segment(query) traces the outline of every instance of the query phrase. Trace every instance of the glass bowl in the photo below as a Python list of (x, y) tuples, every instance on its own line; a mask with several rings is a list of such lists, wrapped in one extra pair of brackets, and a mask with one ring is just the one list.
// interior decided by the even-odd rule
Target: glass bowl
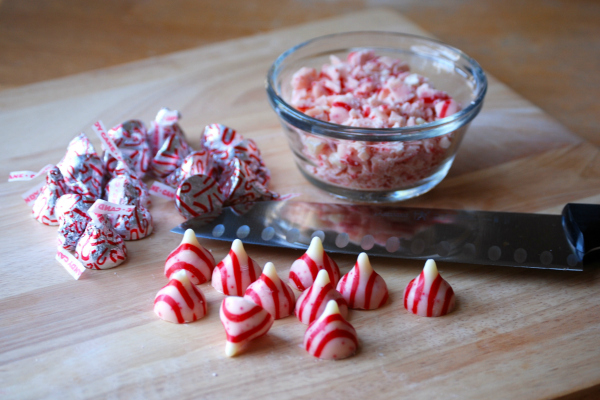
[[(278, 115), (299, 169), (309, 182), (335, 196), (350, 200), (365, 202), (391, 202), (405, 200), (429, 191), (445, 177), (452, 164), (463, 137), (471, 121), (480, 111), (487, 88), (487, 79), (480, 65), (461, 51), (437, 41), (412, 35), (388, 32), (349, 32), (319, 37), (295, 46), (278, 57), (268, 72), (266, 88), (270, 104)], [(461, 110), (448, 117), (419, 125), (396, 128), (364, 128), (345, 126), (324, 121), (308, 116), (290, 105), (292, 75), (302, 67), (312, 67), (319, 71), (322, 65), (328, 63), (332, 54), (344, 60), (350, 52), (369, 49), (379, 56), (387, 56), (404, 61), (410, 66), (410, 72), (425, 76), (435, 89), (444, 91), (460, 104)], [(350, 152), (368, 155), (351, 162), (344, 156)]]

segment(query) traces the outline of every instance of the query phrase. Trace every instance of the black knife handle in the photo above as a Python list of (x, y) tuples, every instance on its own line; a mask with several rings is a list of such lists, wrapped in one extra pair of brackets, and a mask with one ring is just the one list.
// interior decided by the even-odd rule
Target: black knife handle
[[(582, 260), (586, 257), (586, 263), (591, 256), (597, 261), (600, 248), (600, 205), (592, 204), (579, 204), (569, 203), (563, 208), (562, 215), (562, 223), (567, 239), (575, 251), (579, 259)], [(590, 253), (595, 253), (593, 257)]]

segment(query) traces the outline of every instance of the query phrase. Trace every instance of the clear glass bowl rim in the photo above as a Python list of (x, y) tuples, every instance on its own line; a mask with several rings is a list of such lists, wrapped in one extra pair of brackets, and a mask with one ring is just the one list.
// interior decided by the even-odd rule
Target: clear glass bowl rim
[[(417, 35), (396, 32), (380, 31), (350, 31), (321, 36), (303, 42), (287, 50), (280, 55), (271, 66), (267, 74), (266, 89), (271, 104), (277, 113), (284, 112), (288, 118), (284, 119), (299, 122), (305, 126), (311, 126), (311, 133), (319, 134), (336, 138), (371, 142), (378, 141), (407, 141), (427, 139), (443, 135), (455, 130), (468, 123), (476, 116), (482, 107), (487, 88), (487, 78), (479, 63), (460, 50), (440, 41)], [(363, 128), (346, 126), (323, 121), (311, 117), (301, 112), (290, 105), (278, 94), (275, 83), (280, 67), (287, 58), (298, 50), (315, 42), (349, 35), (394, 36), (437, 45), (455, 53), (469, 65), (476, 83), (475, 92), (475, 97), (467, 107), (448, 117), (428, 123), (410, 127), (392, 128)]]

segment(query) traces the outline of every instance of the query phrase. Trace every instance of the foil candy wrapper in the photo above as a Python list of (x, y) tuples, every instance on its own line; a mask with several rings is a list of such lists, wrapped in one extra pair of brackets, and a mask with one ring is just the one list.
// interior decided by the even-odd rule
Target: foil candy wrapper
[(270, 179), (270, 173), (263, 161), (257, 145), (252, 139), (244, 139), (242, 135), (236, 132), (236, 131), (221, 124), (212, 124), (205, 127), (201, 141), (204, 148), (209, 150), (216, 163), (223, 169), (236, 157), (245, 164), (250, 172), (260, 184), (266, 187)]
[(75, 252), (75, 256), (87, 269), (109, 269), (117, 266), (123, 263), (127, 258), (127, 250), (122, 237), (113, 228), (109, 219), (104, 216), (98, 215), (98, 222), (92, 221), (88, 223), (84, 232), (77, 244)]
[[(126, 161), (131, 173), (142, 179), (148, 171), (149, 165), (151, 159), (150, 146), (147, 140), (147, 133), (145, 125), (140, 120), (129, 120), (110, 129), (108, 133), (123, 156)], [(109, 152), (104, 152), (104, 160), (108, 174), (112, 175), (117, 168), (118, 162)]]
[(201, 175), (212, 176), (216, 174), (210, 152), (206, 150), (192, 152), (185, 158), (181, 166), (174, 171), (164, 179), (164, 183), (175, 188), (179, 188), (184, 181), (190, 177), (196, 175)]
[(58, 236), (59, 244), (64, 248), (70, 251), (75, 251), (77, 243), (84, 232), (88, 223), (91, 219), (87, 212), (96, 200), (90, 197), (86, 197), (80, 194), (71, 193), (61, 196), (56, 203), (56, 213), (59, 223)]
[(181, 118), (180, 113), (176, 110), (171, 110), (167, 108), (162, 108), (157, 114), (154, 121), (152, 121), (149, 129), (148, 130), (148, 141), (152, 155), (155, 156), (162, 147), (165, 141), (166, 141), (173, 136), (178, 136), (185, 139), (185, 135), (178, 122)]
[(148, 187), (143, 181), (131, 173), (119, 162), (113, 173), (113, 177), (108, 182), (105, 189), (107, 201), (117, 204), (133, 205), (147, 207), (150, 205), (150, 196)]
[(223, 206), (223, 195), (220, 187), (215, 179), (206, 175), (195, 175), (186, 179), (178, 188), (175, 201), (177, 208), (181, 215), (188, 219), (193, 217), (204, 216), (209, 219), (220, 214)]
[(219, 183), (222, 192), (225, 197), (224, 206), (231, 206), (258, 201), (277, 200), (280, 196), (276, 193), (270, 191), (257, 180), (251, 169), (250, 165), (235, 157), (229, 163), (221, 176)]
[(60, 197), (68, 193), (68, 188), (63, 176), (57, 166), (55, 166), (47, 173), (46, 180), (46, 184), (40, 194), (35, 201), (32, 210), (32, 216), (41, 223), (47, 225), (58, 225), (59, 223), (58, 218), (55, 211), (56, 203)]
[(102, 194), (105, 170), (102, 160), (100, 159), (86, 135), (82, 133), (73, 139), (69, 144), (65, 155), (58, 165), (66, 183), (70, 189), (69, 192), (76, 193), (89, 197), (100, 198)]
[(110, 217), (114, 230), (126, 241), (140, 240), (151, 234), (153, 230), (153, 220), (151, 214), (144, 206), (137, 205), (132, 213), (125, 215), (111, 215)]
[(164, 179), (175, 171), (184, 163), (184, 159), (193, 151), (182, 135), (173, 134), (163, 142), (162, 146), (154, 157), (151, 162), (151, 171), (158, 179)]

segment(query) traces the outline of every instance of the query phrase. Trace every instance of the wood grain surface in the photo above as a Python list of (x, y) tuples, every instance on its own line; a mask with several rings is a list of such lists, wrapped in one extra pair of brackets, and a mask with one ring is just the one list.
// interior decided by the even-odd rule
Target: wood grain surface
[[(403, 288), (422, 269), (422, 263), (375, 258), (372, 263), (391, 288), (391, 303), (373, 312), (351, 311), (350, 320), (359, 334), (360, 350), (355, 357), (338, 363), (314, 360), (301, 347), (305, 327), (293, 317), (277, 321), (266, 336), (255, 341), (246, 353), (232, 360), (224, 356), (224, 333), (218, 317), (218, 307), (223, 297), (206, 284), (200, 286), (209, 301), (209, 316), (193, 324), (175, 325), (158, 320), (151, 311), (154, 294), (167, 283), (163, 275), (164, 259), (181, 239), (168, 230), (182, 221), (171, 202), (154, 198), (152, 209), (156, 231), (147, 239), (127, 243), (130, 257), (126, 264), (112, 270), (87, 272), (76, 282), (54, 261), (56, 230), (33, 221), (19, 196), (33, 183), (5, 183), (0, 183), (0, 249), (3, 277), (0, 284), (0, 395), (4, 398), (262, 398), (333, 398), (404, 397), (419, 398), (547, 398), (590, 393), (600, 382), (600, 350), (596, 344), (600, 330), (600, 272), (569, 273), (442, 263), (439, 269), (457, 293), (458, 308), (447, 317), (427, 319), (405, 313), (401, 300)], [(256, 140), (273, 175), (272, 188), (281, 193), (302, 193), (300, 199), (335, 201), (305, 182), (294, 166), (275, 114), (269, 108), (263, 86), (265, 72), (274, 58), (288, 47), (310, 37), (359, 27), (428, 34), (396, 12), (371, 10), (245, 38), (0, 92), (0, 125), (4, 131), (0, 175), (59, 161), (69, 140), (83, 130), (99, 148), (89, 126), (99, 118), (109, 126), (134, 117), (149, 121), (162, 105), (181, 110), (183, 130), (196, 148), (204, 124), (221, 122)], [(404, 204), (409, 205), (556, 213), (566, 201), (600, 202), (600, 158), (598, 148), (575, 135), (491, 76), (485, 107), (468, 132), (449, 177), (430, 193)], [(282, 278), (301, 252), (248, 246), (248, 253), (262, 265), (273, 260)], [(227, 254), (227, 243), (203, 241), (218, 261)], [(351, 256), (335, 256), (344, 274), (355, 263)]]

